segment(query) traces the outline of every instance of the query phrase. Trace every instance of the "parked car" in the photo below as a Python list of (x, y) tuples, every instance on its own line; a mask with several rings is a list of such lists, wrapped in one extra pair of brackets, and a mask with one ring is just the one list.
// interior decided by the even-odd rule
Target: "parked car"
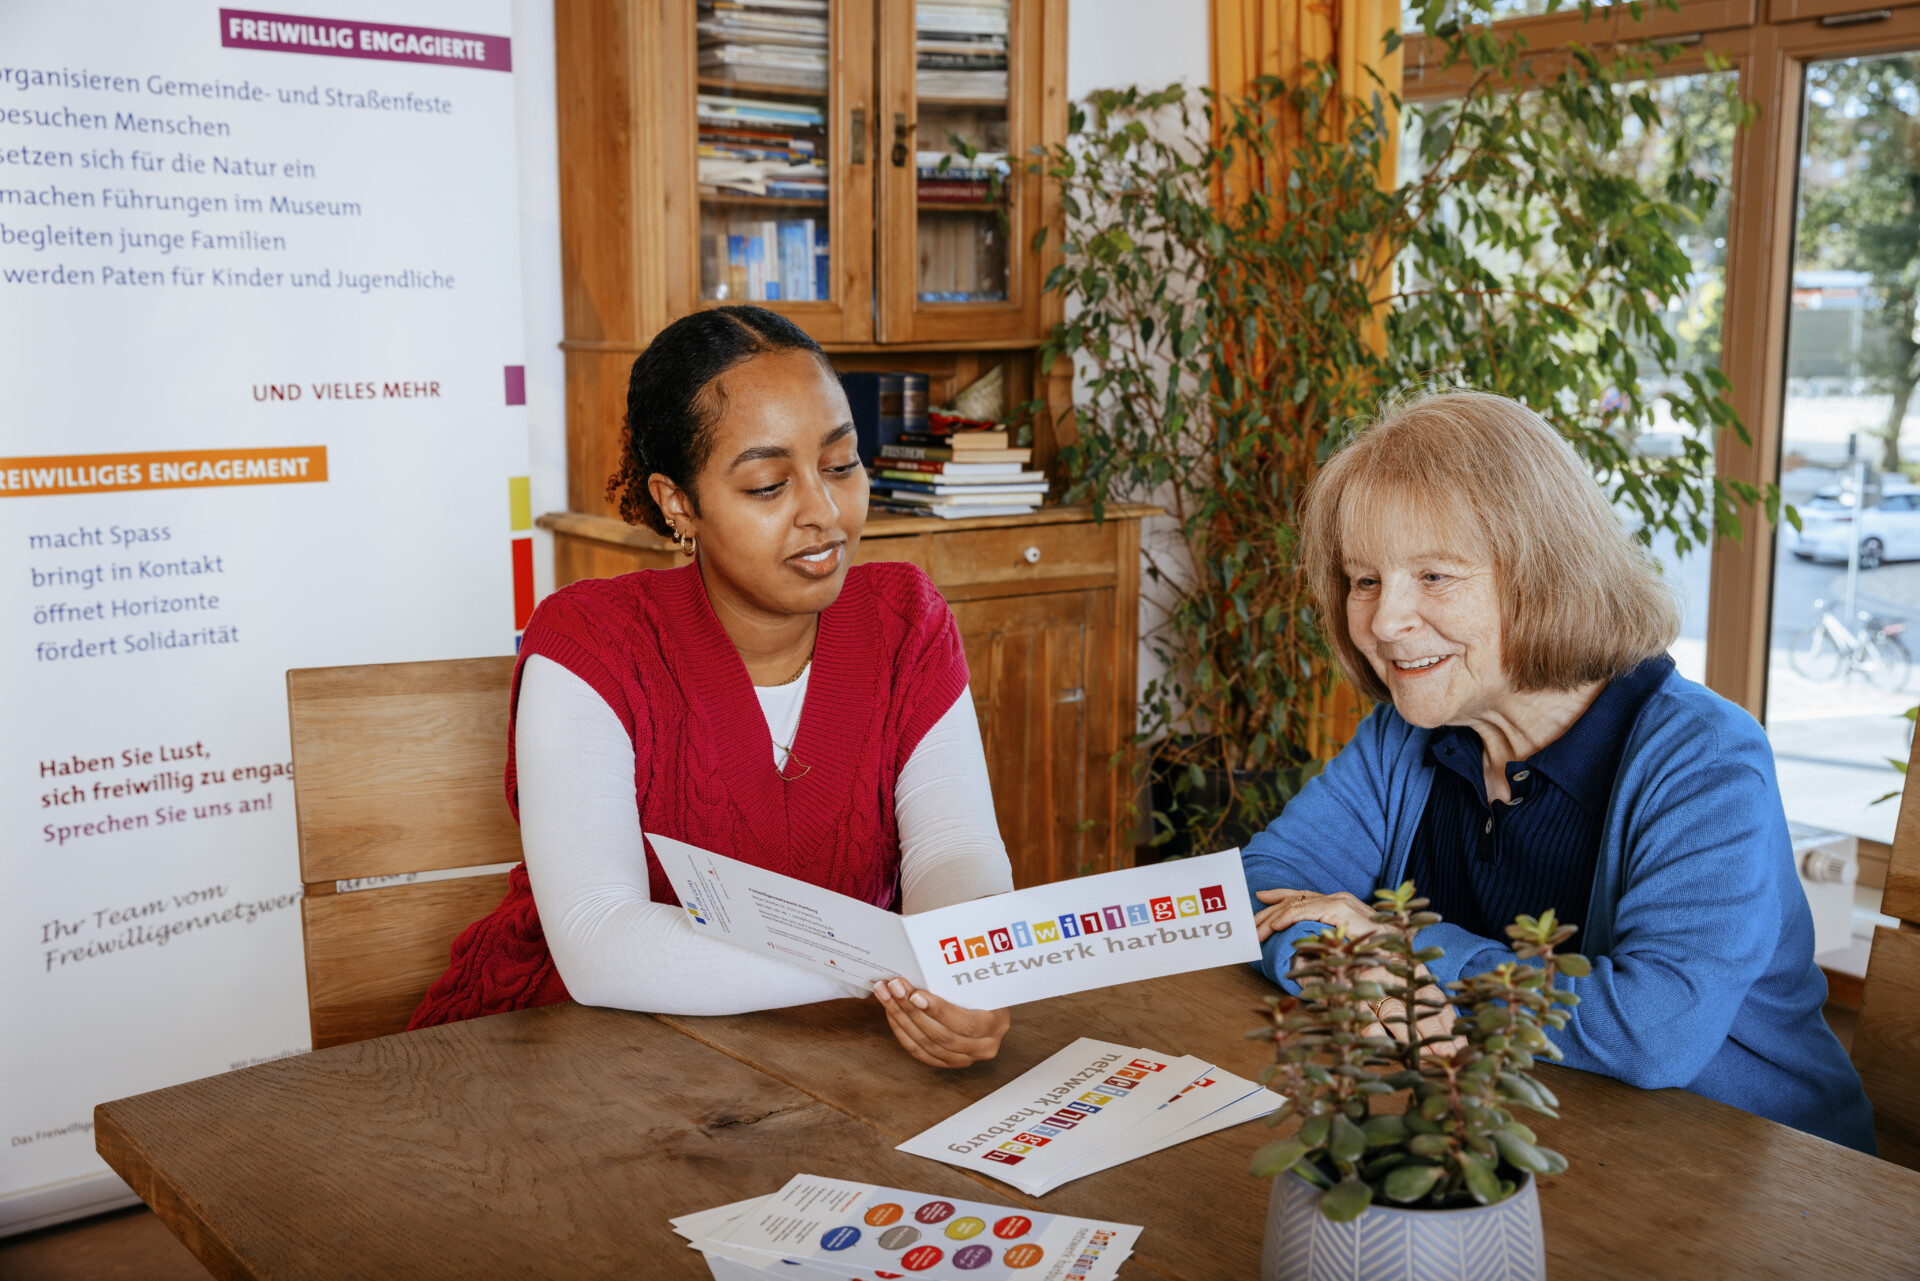
[[(1875, 569), (1885, 560), (1920, 559), (1920, 487), (1890, 478), (1884, 482), (1880, 503), (1860, 514), (1858, 534), (1860, 542), (1859, 565), (1863, 569)], [(1797, 506), (1803, 524), (1799, 531), (1786, 527), (1789, 550), (1799, 559), (1847, 562), (1856, 533), (1853, 495), (1834, 486), (1821, 491), (1812, 501)]]

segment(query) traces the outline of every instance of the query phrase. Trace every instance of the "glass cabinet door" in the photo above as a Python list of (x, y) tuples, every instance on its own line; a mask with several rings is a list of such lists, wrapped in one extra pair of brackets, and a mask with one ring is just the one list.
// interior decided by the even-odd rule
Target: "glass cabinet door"
[(880, 81), (888, 115), (882, 120), (881, 327), (884, 342), (1015, 338), (1034, 329), (1025, 299), (1032, 271), (1020, 251), (1032, 233), (1022, 225), (1033, 195), (1025, 170), (1037, 101), (1034, 51), (1041, 7), (1036, 0), (882, 0)]
[(866, 152), (872, 42), (871, 7), (856, 0), (682, 0), (691, 19), (694, 68), (691, 118), (686, 120), (694, 180), (687, 210), (693, 224), (684, 249), (669, 242), (668, 260), (692, 306), (750, 302), (785, 313), (822, 342), (862, 341), (871, 337), (870, 259), (872, 196)]

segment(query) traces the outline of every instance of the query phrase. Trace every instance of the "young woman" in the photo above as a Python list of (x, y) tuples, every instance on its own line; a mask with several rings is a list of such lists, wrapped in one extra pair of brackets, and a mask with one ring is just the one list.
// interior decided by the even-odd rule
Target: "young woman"
[[(889, 908), (915, 913), (1013, 888), (998, 829), (960, 641), (952, 614), (920, 569), (900, 562), (853, 566), (869, 493), (844, 393), (820, 348), (791, 322), (761, 308), (732, 306), (694, 312), (661, 332), (632, 366), (623, 461), (609, 488), (626, 519), (678, 540), (688, 565), (575, 583), (545, 600), (525, 631), (514, 686), (506, 791), (520, 823), (525, 857), (501, 906), (454, 942), (452, 963), (412, 1019), (417, 1027), (564, 1000), (649, 1012), (719, 1015), (865, 995), (864, 989), (696, 933), (642, 835), (653, 831)], [(1006, 1012), (965, 1010), (897, 979), (873, 986), (900, 1044), (922, 1063), (953, 1068), (993, 1057), (1010, 1023)]]

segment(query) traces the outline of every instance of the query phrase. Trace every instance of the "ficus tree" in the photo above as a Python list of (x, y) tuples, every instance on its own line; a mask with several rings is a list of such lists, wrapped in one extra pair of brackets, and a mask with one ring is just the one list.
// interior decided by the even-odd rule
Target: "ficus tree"
[[(1457, 97), (1411, 106), (1383, 83), (1341, 87), (1332, 68), (1309, 63), (1295, 80), (1260, 79), (1241, 97), (1133, 88), (1097, 92), (1073, 110), (1068, 140), (1039, 159), (1064, 211), (1062, 259), (1045, 283), (1066, 305), (1040, 359), (1076, 364), (1075, 440), (1062, 451), (1071, 501), (1153, 500), (1170, 510), (1178, 537), (1147, 552), (1147, 588), (1166, 613), (1147, 638), (1162, 671), (1145, 689), (1136, 752), (1149, 745), (1174, 789), (1211, 797), (1185, 815), (1202, 840), (1263, 825), (1335, 749), (1325, 714), (1336, 675), (1295, 561), (1297, 502), (1333, 448), (1396, 397), (1426, 389), (1465, 387), (1511, 396), (1540, 412), (1566, 437), (1645, 538), (1664, 531), (1680, 553), (1741, 531), (1743, 516), (1776, 513), (1777, 493), (1714, 475), (1711, 449), (1722, 431), (1747, 439), (1716, 364), (1688, 357), (1676, 332), (1696, 269), (1683, 240), (1710, 220), (1722, 189), (1686, 129), (1661, 129), (1663, 104), (1653, 78), (1668, 52), (1648, 47), (1573, 48), (1549, 70), (1534, 64), (1520, 35), (1488, 25), (1490, 0), (1430, 0), (1420, 15), (1433, 64), (1460, 77)], [(1663, 399), (1666, 417), (1689, 428), (1658, 454), (1636, 446)], [(1156, 842), (1173, 835), (1169, 814), (1158, 814)]]

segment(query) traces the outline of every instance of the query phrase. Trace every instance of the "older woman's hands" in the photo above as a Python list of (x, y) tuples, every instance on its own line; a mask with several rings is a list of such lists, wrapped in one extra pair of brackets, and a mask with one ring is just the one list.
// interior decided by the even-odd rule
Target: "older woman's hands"
[[(1304, 921), (1317, 922), (1336, 929), (1344, 927), (1348, 938), (1363, 938), (1386, 928), (1374, 922), (1374, 909), (1347, 891), (1329, 895), (1283, 888), (1256, 892), (1259, 900), (1270, 905), (1256, 914), (1257, 937), (1263, 942), (1271, 935)], [(1369, 1004), (1377, 1020), (1362, 1035), (1386, 1037), (1405, 1043), (1407, 1033), (1404, 1004), (1397, 998), (1389, 997)], [(1455, 1020), (1454, 1007), (1450, 1003), (1418, 1020), (1416, 1030), (1420, 1037), (1452, 1037)], [(1396, 982), (1384, 969), (1363, 971), (1358, 977), (1385, 985)], [(1457, 1039), (1427, 1048), (1430, 1053), (1448, 1054), (1462, 1043)], [(1423, 966), (1416, 971), (1421, 981), (1432, 982)]]
[(1259, 911), (1255, 916), (1257, 939), (1263, 943), (1271, 935), (1304, 921), (1316, 921), (1336, 929), (1344, 926), (1348, 937), (1359, 938), (1379, 931), (1382, 927), (1374, 923), (1374, 910), (1349, 892), (1326, 895), (1294, 889), (1276, 888), (1256, 893), (1261, 902), (1273, 905)]
[(874, 992), (885, 1010), (896, 1039), (914, 1058), (933, 1067), (958, 1068), (994, 1058), (1011, 1023), (1007, 1010), (977, 1011), (954, 1005), (931, 992), (917, 990), (901, 978), (874, 983)]

